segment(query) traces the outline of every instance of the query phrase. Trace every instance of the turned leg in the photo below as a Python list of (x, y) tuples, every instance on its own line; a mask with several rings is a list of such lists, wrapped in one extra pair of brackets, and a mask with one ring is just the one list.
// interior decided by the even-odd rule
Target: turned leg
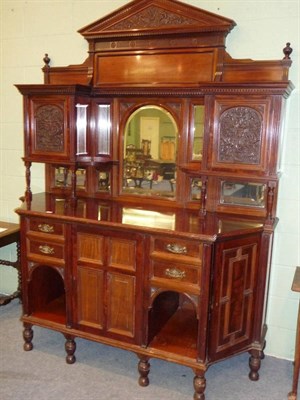
[(76, 359), (75, 355), (74, 354), (76, 350), (76, 344), (73, 336), (67, 335), (65, 335), (66, 341), (65, 345), (65, 349), (67, 354), (66, 359), (67, 364), (71, 364), (75, 363)]
[(261, 360), (264, 356), (264, 355), (263, 351), (256, 350), (252, 350), (248, 353), (250, 353), (249, 364), (250, 369), (249, 376), (250, 380), (255, 381), (259, 380), (259, 374), (258, 372), (260, 368), (261, 364)]
[(138, 356), (140, 359), (139, 363), (138, 364), (138, 369), (140, 376), (138, 381), (139, 385), (145, 387), (149, 385), (149, 380), (148, 375), (150, 371), (150, 367), (149, 358), (147, 357), (138, 355)]
[(205, 371), (201, 370), (199, 371), (195, 371), (194, 384), (194, 389), (195, 391), (193, 399), (196, 400), (205, 400), (205, 395), (204, 393), (206, 388), (206, 384)]
[(32, 340), (33, 338), (33, 334), (32, 325), (30, 324), (24, 324), (23, 336), (24, 340), (25, 343), (24, 343), (23, 347), (25, 351), (31, 351), (33, 348)]

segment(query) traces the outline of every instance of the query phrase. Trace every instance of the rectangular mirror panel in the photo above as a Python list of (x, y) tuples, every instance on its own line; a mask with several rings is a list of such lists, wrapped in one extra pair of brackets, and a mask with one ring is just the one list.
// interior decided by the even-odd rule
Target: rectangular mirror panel
[(192, 160), (199, 161), (197, 160), (202, 160), (203, 148), (204, 126), (204, 105), (195, 105), (193, 108), (194, 117), (193, 119), (194, 123), (193, 130), (193, 151)]
[(250, 182), (221, 181), (221, 198), (220, 200), (221, 204), (226, 204), (247, 206), (258, 207), (262, 208), (265, 207), (266, 185), (265, 184)]

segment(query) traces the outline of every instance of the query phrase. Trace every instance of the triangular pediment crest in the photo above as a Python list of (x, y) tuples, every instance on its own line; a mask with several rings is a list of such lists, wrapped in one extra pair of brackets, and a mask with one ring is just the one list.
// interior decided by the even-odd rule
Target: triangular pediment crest
[(179, 29), (182, 30), (203, 32), (210, 31), (224, 31), (228, 32), (235, 25), (234, 21), (192, 6), (176, 0), (134, 0), (121, 8), (101, 19), (79, 30), (82, 35), (87, 38), (94, 38), (103, 36), (118, 35), (128, 33), (139, 35), (144, 33), (167, 32), (171, 32)]

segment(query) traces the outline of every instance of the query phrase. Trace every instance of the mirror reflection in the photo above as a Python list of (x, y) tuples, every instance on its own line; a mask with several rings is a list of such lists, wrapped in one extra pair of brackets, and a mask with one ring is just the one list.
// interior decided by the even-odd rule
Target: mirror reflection
[(98, 185), (97, 190), (101, 192), (109, 192), (110, 190), (110, 173), (109, 171), (101, 170), (99, 171), (97, 171), (98, 177), (97, 175), (98, 180), (97, 178)]
[(202, 105), (195, 105), (194, 108), (194, 131), (193, 150), (193, 154), (192, 159), (196, 161), (201, 160), (202, 160), (203, 147), (204, 127), (204, 106)]
[[(58, 166), (60, 167), (55, 167), (54, 174), (54, 187), (63, 188), (70, 188), (71, 186), (71, 172), (69, 168), (62, 166)], [(79, 189), (86, 189), (86, 170), (83, 168), (78, 168), (76, 171), (76, 188)]]
[(225, 181), (221, 181), (221, 203), (226, 204), (230, 204), (248, 206), (265, 207), (265, 199), (266, 185), (264, 184), (249, 182), (241, 182)]
[(176, 164), (178, 132), (177, 126), (171, 114), (166, 110), (153, 104), (139, 108), (129, 118), (125, 127), (124, 141), (123, 188), (123, 192), (138, 195), (163, 196), (163, 197), (174, 198), (176, 189)]
[(200, 200), (201, 198), (202, 180), (198, 178), (193, 178), (191, 181), (191, 200)]

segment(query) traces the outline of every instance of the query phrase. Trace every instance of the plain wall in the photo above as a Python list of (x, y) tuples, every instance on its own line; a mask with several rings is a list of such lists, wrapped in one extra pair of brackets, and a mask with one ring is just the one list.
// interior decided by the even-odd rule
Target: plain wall
[[(283, 59), (282, 50), (287, 42), (291, 42), (293, 63), (290, 72), (290, 78), (296, 87), (288, 101), (284, 133), (284, 142), (282, 160), (282, 175), (279, 195), (278, 214), (280, 221), (275, 236), (268, 306), (268, 329), (266, 353), (281, 358), (293, 359), (294, 349), (296, 319), (299, 295), (290, 291), (296, 264), (300, 265), (300, 138), (299, 76), (299, 41), (300, 35), (299, 24), (300, 16), (298, 0), (273, 1), (185, 0), (185, 3), (190, 4), (235, 20), (237, 25), (227, 38), (227, 50), (233, 58), (272, 59)], [(81, 64), (87, 57), (87, 43), (77, 30), (95, 21), (125, 4), (127, 0), (34, 0), (0, 0), (1, 53), (0, 99), (1, 103), (0, 125), (1, 129), (0, 142), (0, 221), (19, 222), (14, 210), (20, 204), (19, 197), (23, 195), (25, 187), (24, 168), (21, 158), (23, 154), (23, 121), (22, 98), (13, 84), (44, 82), (41, 68), (44, 54), (49, 53), (52, 66), (62, 66), (72, 64)], [(0, 266), (0, 292), (11, 293), (16, 289), (16, 272), (10, 268)], [(44, 168), (40, 165), (32, 165), (32, 189), (34, 193), (44, 191)], [(0, 250), (0, 258), (14, 259), (16, 250), (14, 244)]]

